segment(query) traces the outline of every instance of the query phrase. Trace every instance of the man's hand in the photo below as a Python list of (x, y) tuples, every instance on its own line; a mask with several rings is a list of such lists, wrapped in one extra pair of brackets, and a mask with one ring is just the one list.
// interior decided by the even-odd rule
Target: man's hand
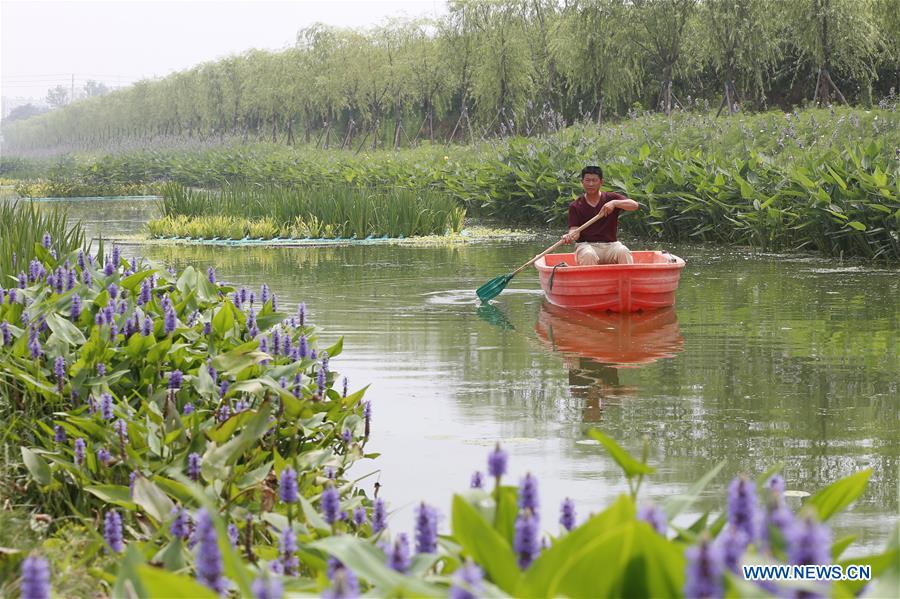
[(574, 242), (577, 238), (577, 235), (573, 237), (572, 233), (567, 233), (562, 236), (562, 242), (565, 244), (570, 244)]
[(599, 213), (601, 217), (605, 217), (612, 213), (617, 207), (617, 200), (611, 200), (603, 205), (600, 209)]

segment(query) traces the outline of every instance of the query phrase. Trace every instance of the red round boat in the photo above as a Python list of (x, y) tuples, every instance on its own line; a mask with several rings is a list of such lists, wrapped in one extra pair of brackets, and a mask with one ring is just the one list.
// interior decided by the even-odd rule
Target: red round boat
[(541, 286), (548, 300), (555, 305), (566, 308), (576, 308), (586, 310), (607, 310), (615, 312), (631, 312), (661, 308), (674, 305), (676, 292), (685, 261), (678, 257), (662, 251), (633, 251), (634, 264), (608, 264), (592, 266), (576, 266), (575, 253), (546, 254), (534, 263), (539, 273)]

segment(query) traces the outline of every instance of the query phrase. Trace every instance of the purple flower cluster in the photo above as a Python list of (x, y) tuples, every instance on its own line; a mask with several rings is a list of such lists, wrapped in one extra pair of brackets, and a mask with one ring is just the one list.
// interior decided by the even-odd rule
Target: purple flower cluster
[(666, 536), (668, 528), (667, 516), (663, 508), (653, 503), (647, 503), (640, 507), (637, 515), (638, 519), (648, 523), (659, 535)]
[(188, 457), (188, 475), (190, 479), (197, 483), (200, 479), (201, 461), (201, 456), (195, 452), (191, 452)]
[(576, 521), (576, 514), (574, 501), (570, 498), (567, 498), (562, 501), (560, 513), (561, 512), (559, 523), (568, 531), (570, 531), (575, 527)]
[(416, 549), (416, 553), (435, 553), (437, 550), (437, 528), (438, 514), (435, 508), (422, 502), (416, 509), (415, 531)]
[(518, 503), (520, 510), (529, 509), (532, 513), (537, 514), (539, 506), (538, 487), (538, 480), (529, 472), (524, 479), (522, 479), (518, 492)]
[(113, 403), (113, 399), (110, 393), (103, 393), (100, 397), (100, 411), (101, 417), (105, 420), (110, 420), (114, 418)]
[(514, 540), (514, 550), (517, 556), (517, 561), (521, 570), (526, 570), (537, 556), (540, 550), (539, 537), (539, 521), (537, 515), (527, 510), (521, 510), (518, 515), (515, 523)]
[(687, 559), (686, 580), (684, 590), (684, 594), (687, 599), (715, 599), (723, 597), (724, 591), (722, 579), (723, 573), (723, 562), (720, 554), (714, 546), (708, 540), (704, 539), (696, 546), (688, 548), (684, 553)]
[(121, 553), (124, 549), (122, 525), (121, 517), (117, 511), (113, 509), (106, 513), (104, 527), (104, 538), (110, 550), (115, 553)]
[(195, 534), (197, 540), (195, 566), (197, 579), (206, 586), (222, 596), (227, 589), (227, 582), (224, 576), (224, 571), (222, 555), (218, 546), (217, 534), (214, 524), (210, 515), (205, 509), (201, 509), (197, 515), (196, 530)]
[(283, 586), (281, 581), (277, 578), (270, 576), (260, 576), (253, 581), (251, 589), (255, 599), (281, 599), (283, 596)]
[(470, 488), (477, 489), (483, 489), (484, 480), (483, 479), (483, 473), (480, 471), (475, 471), (472, 475), (470, 481)]
[(65, 443), (67, 438), (65, 430), (61, 425), (56, 425), (52, 428), (54, 428), (54, 441), (57, 443)]
[(20, 595), (21, 599), (50, 599), (51, 595), (50, 572), (47, 560), (36, 554), (32, 554), (23, 560), (22, 565), (21, 574)]
[(405, 533), (400, 533), (395, 541), (388, 557), (388, 563), (391, 568), (400, 573), (405, 573), (408, 569), (411, 563), (409, 540)]
[(175, 507), (171, 510), (175, 517), (170, 526), (170, 533), (176, 538), (186, 540), (189, 538), (191, 531), (191, 520), (189, 512), (182, 508)]
[(498, 480), (506, 473), (508, 460), (508, 455), (505, 451), (501, 449), (499, 442), (493, 451), (488, 455), (488, 474)]
[(177, 390), (181, 388), (183, 383), (183, 373), (177, 369), (170, 372), (168, 378), (168, 389), (173, 390)]
[(484, 595), (483, 583), (483, 573), (479, 567), (470, 560), (467, 560), (465, 564), (454, 574), (449, 594), (449, 599), (475, 599)]
[(745, 476), (734, 478), (728, 488), (728, 522), (745, 533), (751, 542), (757, 539), (759, 527), (758, 506), (754, 483)]
[(82, 466), (85, 460), (86, 444), (83, 438), (77, 438), (74, 443), (74, 459), (77, 466)]
[(321, 507), (324, 518), (328, 524), (333, 524), (338, 520), (340, 508), (340, 494), (333, 484), (329, 484), (323, 491), (321, 497)]
[(285, 575), (296, 575), (299, 567), (299, 561), (295, 554), (298, 548), (296, 535), (292, 528), (286, 527), (282, 533), (279, 545), (279, 550), (282, 570)]
[(295, 503), (299, 500), (298, 493), (298, 484), (296, 471), (292, 468), (288, 467), (282, 471), (279, 486), (279, 493), (281, 501), (288, 503)]
[(377, 533), (387, 528), (387, 512), (385, 500), (379, 498), (375, 500), (373, 508), (372, 523), (373, 532)]

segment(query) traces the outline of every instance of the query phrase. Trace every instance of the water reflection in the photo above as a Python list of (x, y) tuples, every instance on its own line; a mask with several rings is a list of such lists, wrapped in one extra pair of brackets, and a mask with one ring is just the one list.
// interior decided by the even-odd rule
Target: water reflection
[(604, 364), (629, 365), (650, 364), (662, 358), (669, 358), (684, 350), (684, 339), (680, 333), (675, 308), (671, 307), (653, 311), (630, 313), (590, 312), (560, 308), (545, 301), (542, 305), (535, 328), (538, 335), (551, 350), (595, 361)]

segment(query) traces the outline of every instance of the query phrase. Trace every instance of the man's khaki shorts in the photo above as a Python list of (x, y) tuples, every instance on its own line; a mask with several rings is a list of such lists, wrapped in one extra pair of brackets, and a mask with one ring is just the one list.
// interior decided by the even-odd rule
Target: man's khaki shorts
[(630, 251), (625, 245), (617, 241), (615, 242), (599, 242), (595, 243), (587, 242), (581, 242), (577, 243), (575, 251), (576, 261), (578, 265), (616, 264), (633, 264), (633, 259)]

